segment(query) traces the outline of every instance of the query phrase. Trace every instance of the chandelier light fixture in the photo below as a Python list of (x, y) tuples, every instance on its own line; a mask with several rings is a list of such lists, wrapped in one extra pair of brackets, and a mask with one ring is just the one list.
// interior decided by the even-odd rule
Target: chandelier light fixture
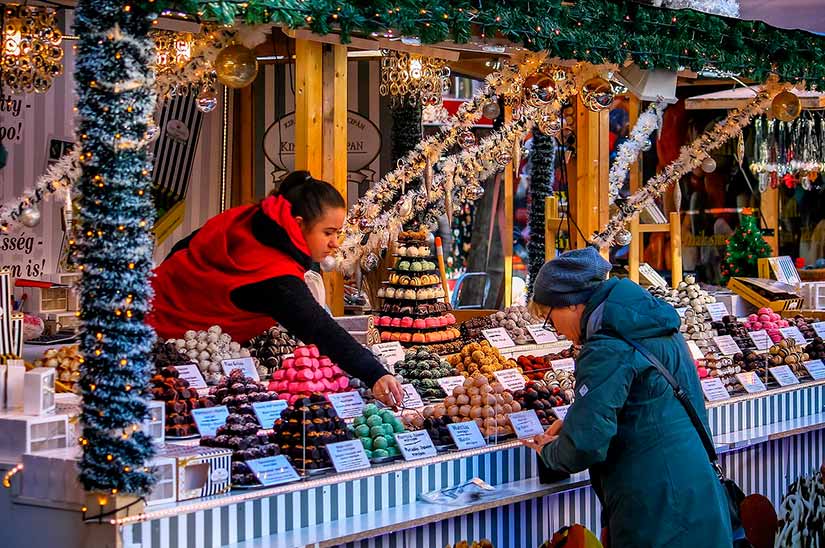
[(55, 9), (23, 5), (9, 4), (2, 8), (3, 45), (0, 60), (1, 81), (5, 90), (13, 94), (30, 93), (44, 93), (49, 90), (54, 79), (64, 73), (62, 61), (64, 54), (62, 45), (63, 36), (57, 25)]
[(393, 104), (406, 101), (411, 104), (436, 105), (441, 103), (443, 94), (448, 85), (450, 70), (445, 60), (389, 50), (382, 50), (381, 67), (381, 82), (378, 90), (382, 96), (389, 96), (393, 98)]

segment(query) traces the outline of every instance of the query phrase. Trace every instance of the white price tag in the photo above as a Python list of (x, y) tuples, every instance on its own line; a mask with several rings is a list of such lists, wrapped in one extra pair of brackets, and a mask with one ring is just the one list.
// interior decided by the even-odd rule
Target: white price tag
[(695, 341), (691, 340), (687, 340), (686, 342), (692, 357), (696, 360), (704, 359), (704, 355), (702, 351), (698, 346)]
[(759, 330), (757, 331), (749, 332), (749, 336), (755, 345), (757, 350), (768, 350), (772, 344), (772, 342), (766, 330)]
[(527, 329), (534, 341), (538, 344), (554, 343), (558, 341), (557, 335), (552, 331), (545, 329), (540, 323), (535, 325), (528, 325)]
[(520, 373), (515, 369), (503, 369), (505, 370), (495, 371), (494, 375), (499, 382), (509, 391), (515, 391), (523, 389), (525, 386), (525, 381), (521, 373)]
[(486, 329), (482, 331), (483, 335), (492, 346), (501, 349), (512, 347), (516, 345), (505, 328), (492, 328), (490, 329)]
[(521, 439), (529, 438), (543, 433), (544, 429), (534, 409), (509, 414), (508, 417), (518, 438)]
[(192, 363), (190, 364), (186, 364), (174, 366), (179, 373), (180, 378), (186, 380), (191, 388), (198, 389), (204, 389), (208, 387), (201, 372), (197, 364)]
[(811, 377), (815, 380), (820, 380), (825, 379), (825, 365), (822, 360), (818, 359), (814, 360), (808, 361), (803, 364), (806, 369)]
[(327, 395), (327, 398), (333, 406), (339, 417), (345, 419), (353, 418), (361, 415), (365, 405), (365, 403), (359, 392), (354, 391), (339, 393), (331, 393)]
[(442, 389), (448, 396), (452, 395), (455, 388), (459, 386), (463, 386), (466, 380), (463, 376), (452, 376), (439, 379), (437, 379), (437, 382)]
[(552, 408), (553, 413), (557, 416), (558, 419), (563, 420), (565, 419), (569, 409), (571, 405), (565, 405)]
[(429, 435), (426, 430), (412, 432), (395, 434), (396, 441), (405, 460), (410, 461), (436, 456), (437, 451)]
[(377, 344), (372, 346), (372, 350), (379, 356), (384, 358), (386, 361), (388, 366), (393, 367), (397, 362), (402, 361), (405, 357), (405, 352), (400, 342), (395, 341), (393, 342), (389, 342)]
[(556, 370), (560, 370), (574, 372), (575, 368), (575, 360), (572, 358), (565, 358), (558, 360), (554, 360), (550, 362), (552, 369)]
[(798, 327), (794, 326), (784, 327), (779, 329), (783, 337), (793, 339), (797, 344), (802, 345), (806, 345), (806, 340), (804, 336), (801, 332)]
[(701, 382), (702, 389), (706, 399), (711, 402), (730, 399), (730, 395), (723, 383), (719, 378), (703, 379)]
[(736, 377), (742, 387), (749, 393), (765, 392), (767, 388), (757, 374), (753, 371), (750, 372), (745, 372), (736, 374)]
[(253, 358), (251, 357), (244, 358), (221, 360), (221, 366), (226, 376), (230, 375), (233, 370), (240, 369), (246, 377), (250, 377), (256, 381), (261, 381)]
[(300, 478), (296, 471), (283, 455), (245, 461), (250, 469), (262, 485), (269, 486), (278, 485), (300, 480)]
[(722, 354), (726, 356), (731, 356), (741, 352), (741, 350), (737, 344), (730, 335), (725, 335), (723, 336), (717, 336), (713, 338), (714, 341)]
[(262, 427), (268, 429), (272, 428), (276, 420), (281, 418), (282, 411), (288, 407), (288, 401), (278, 399), (265, 402), (255, 402), (251, 404), (258, 420)]
[(224, 405), (215, 407), (194, 409), (190, 412), (201, 436), (208, 437), (215, 436), (218, 428), (224, 425), (229, 414), (228, 407)]
[(799, 380), (787, 365), (781, 365), (783, 366), (770, 367), (769, 371), (780, 386), (786, 386), (798, 384), (801, 382)]
[(485, 447), (487, 444), (475, 420), (466, 422), (448, 424), (447, 427), (458, 449), (463, 450)]
[(420, 395), (412, 384), (403, 384), (402, 388), (404, 392), (404, 399), (401, 405), (404, 409), (419, 409), (424, 407), (424, 404)]
[(724, 316), (730, 315), (724, 302), (716, 302), (714, 303), (709, 303), (705, 306), (710, 316), (713, 321), (721, 321)]
[(335, 470), (339, 473), (368, 469), (371, 465), (360, 440), (352, 440), (343, 442), (327, 444), (326, 448), (329, 454)]
[(811, 325), (811, 326), (814, 330), (817, 336), (821, 338), (825, 338), (825, 322), (816, 322), (812, 324)]
[(684, 317), (686, 310), (687, 312), (687, 307), (680, 307), (675, 309), (680, 317)]

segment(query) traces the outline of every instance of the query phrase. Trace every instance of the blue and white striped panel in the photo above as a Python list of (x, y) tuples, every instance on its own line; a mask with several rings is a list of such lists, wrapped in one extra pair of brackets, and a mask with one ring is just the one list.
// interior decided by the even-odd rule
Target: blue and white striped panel
[(825, 411), (825, 384), (817, 384), (799, 388), (795, 390), (773, 394), (768, 392), (760, 397), (711, 407), (707, 409), (710, 427), (713, 435), (718, 435), (745, 430), (818, 413)]

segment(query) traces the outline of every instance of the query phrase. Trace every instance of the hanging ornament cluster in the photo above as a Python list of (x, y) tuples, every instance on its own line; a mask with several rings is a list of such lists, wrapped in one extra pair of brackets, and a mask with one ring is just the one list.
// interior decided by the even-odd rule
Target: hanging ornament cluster
[(448, 88), (448, 80), (451, 72), (445, 60), (390, 50), (382, 50), (381, 67), (381, 81), (379, 87), (379, 93), (383, 96), (390, 96), (394, 102), (407, 100), (411, 103), (421, 103), (425, 105), (436, 105), (441, 103), (443, 94)]
[(608, 108), (612, 105), (616, 94), (612, 83), (605, 78), (599, 76), (589, 80), (582, 86), (581, 93), (581, 98), (582, 102), (587, 109), (594, 112), (599, 112)]
[(800, 117), (789, 123), (765, 116), (759, 117), (754, 121), (754, 133), (753, 160), (749, 167), (752, 173), (757, 177), (760, 191), (776, 188), (781, 184), (789, 188), (798, 184), (808, 190), (825, 168), (825, 116), (819, 111), (805, 111)]
[(161, 30), (151, 32), (150, 36), (155, 45), (155, 60), (153, 68), (157, 76), (163, 76), (170, 72), (179, 72), (191, 60), (194, 43), (194, 36), (190, 33), (183, 33)]
[(251, 49), (240, 44), (233, 44), (221, 50), (215, 60), (214, 67), (218, 81), (230, 88), (237, 89), (243, 88), (251, 84), (257, 76), (258, 72), (258, 64), (255, 52)]
[(650, 149), (652, 145), (651, 137), (656, 130), (661, 127), (663, 112), (667, 105), (663, 100), (649, 106), (647, 110), (640, 115), (630, 133), (629, 138), (618, 145), (616, 152), (616, 157), (609, 170), (609, 203), (614, 203), (627, 179), (630, 168), (638, 159), (642, 152)]
[(3, 7), (2, 25), (3, 29), (3, 49), (0, 58), (0, 79), (4, 88), (15, 94), (36, 92), (43, 93), (49, 90), (54, 79), (63, 74), (63, 61), (64, 52), (61, 46), (63, 37), (58, 27), (55, 9), (34, 6), (9, 4)]

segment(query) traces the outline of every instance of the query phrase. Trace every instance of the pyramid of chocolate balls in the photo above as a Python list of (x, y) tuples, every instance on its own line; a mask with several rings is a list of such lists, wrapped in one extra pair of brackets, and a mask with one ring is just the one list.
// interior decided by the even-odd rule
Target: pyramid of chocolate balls
[(262, 379), (268, 379), (272, 373), (281, 367), (282, 361), (285, 355), (293, 353), (296, 347), (300, 345), (300, 341), (283, 329), (277, 326), (275, 326), (250, 340), (247, 345), (250, 355), (258, 360), (258, 370), (259, 374)]
[(226, 424), (218, 428), (214, 437), (203, 437), (200, 442), (200, 446), (231, 449), (233, 451), (232, 458), (231, 481), (232, 485), (255, 485), (259, 483), (256, 477), (246, 463), (249, 461), (279, 455), (280, 451), (278, 445), (272, 442), (270, 433), (261, 430), (256, 418), (245, 414), (233, 413), (227, 417)]
[(283, 411), (280, 419), (275, 422), (271, 439), (279, 445), (281, 454), (288, 456), (298, 471), (309, 471), (327, 468), (332, 465), (325, 448), (327, 444), (350, 440), (351, 436), (345, 421), (339, 417), (333, 407), (322, 394), (316, 393), (296, 400), (294, 404)]
[[(278, 394), (274, 392), (269, 392), (264, 385), (243, 374), (242, 370), (236, 369), (220, 381), (217, 385), (210, 388), (210, 394), (214, 399), (215, 405), (225, 405), (231, 414), (239, 414), (252, 417), (252, 421), (256, 420), (252, 403), (272, 401), (278, 399)], [(262, 425), (267, 427), (270, 425)]]
[(714, 333), (707, 310), (707, 305), (716, 301), (715, 297), (711, 296), (708, 292), (701, 288), (693, 275), (687, 275), (682, 283), (680, 281), (678, 288), (670, 290), (666, 288), (653, 287), (649, 289), (652, 294), (677, 308), (686, 308), (682, 317), (680, 330), (687, 340), (693, 340), (705, 355), (716, 353), (717, 349), (713, 340)]
[(165, 402), (165, 432), (167, 437), (183, 437), (197, 435), (198, 431), (191, 413), (193, 409), (210, 407), (214, 405), (210, 397), (200, 397), (196, 389), (190, 387), (188, 381), (179, 377), (179, 371), (171, 365), (163, 368), (150, 379), (151, 386), (150, 390), (153, 399)]
[(155, 365), (155, 369), (159, 370), (167, 366), (181, 365), (195, 363), (190, 359), (185, 351), (178, 348), (174, 341), (165, 341), (158, 340), (153, 347), (151, 354), (151, 359)]
[(454, 367), (424, 347), (416, 347), (406, 352), (405, 359), (395, 364), (396, 372), (413, 385), (417, 392), (425, 399), (437, 399), (447, 397), (437, 381), (442, 378), (455, 376), (459, 374)]

